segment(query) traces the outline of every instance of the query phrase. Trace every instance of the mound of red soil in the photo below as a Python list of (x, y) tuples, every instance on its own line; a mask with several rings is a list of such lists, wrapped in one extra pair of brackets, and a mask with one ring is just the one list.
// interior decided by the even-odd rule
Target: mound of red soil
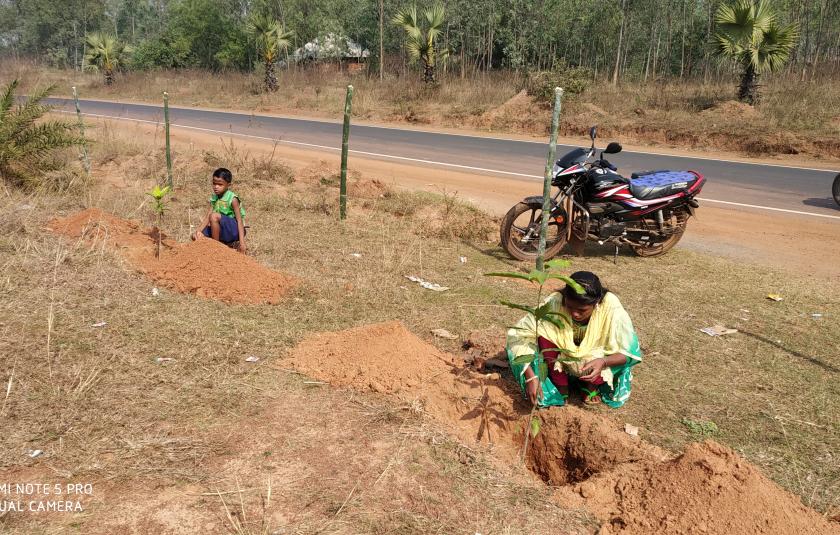
[(591, 481), (588, 507), (596, 509), (610, 521), (601, 533), (659, 533), (688, 534), (700, 533), (799, 534), (819, 534), (840, 533), (840, 527), (802, 504), (798, 499), (765, 477), (753, 466), (730, 449), (712, 441), (690, 444), (681, 456), (665, 462), (622, 466), (602, 479)]
[[(542, 425), (528, 452), (528, 467), (557, 490), (556, 499), (567, 507), (587, 509), (602, 522), (599, 534), (779, 534), (783, 533), (812, 534), (840, 533), (840, 527), (800, 504), (800, 500), (763, 476), (757, 469), (725, 446), (712, 442), (689, 445), (683, 454), (673, 459), (664, 451), (627, 434), (613, 420), (573, 407), (538, 411)], [(499, 378), (497, 374), (481, 375), (455, 363), (459, 360), (422, 341), (396, 321), (331, 333), (316, 334), (301, 343), (288, 358), (296, 369), (332, 384), (386, 393), (408, 402), (419, 400), (426, 412), (465, 439), (484, 441), (488, 435), (510, 459), (522, 443), (521, 429), (526, 429), (528, 408), (521, 402), (521, 393), (510, 381)]]
[(151, 278), (167, 287), (183, 293), (190, 293), (207, 298), (211, 298), (233, 303), (252, 304), (266, 303), (275, 304), (296, 284), (292, 277), (268, 269), (249, 256), (244, 255), (214, 240), (208, 239), (201, 239), (190, 243), (181, 244), (164, 251), (160, 259), (153, 259), (145, 263), (144, 270)]
[(458, 436), (469, 441), (500, 443), (510, 452), (514, 451), (511, 438), (517, 436), (516, 427), (527, 408), (522, 405), (517, 391), (497, 374), (482, 375), (464, 368), (460, 359), (441, 351), (412, 334), (398, 321), (355, 328), (340, 332), (316, 334), (306, 339), (292, 351), (288, 360), (295, 369), (332, 384), (393, 395), (408, 403), (419, 403), (426, 412), (445, 425), (449, 425)]
[(151, 230), (143, 230), (137, 223), (124, 220), (94, 208), (64, 218), (52, 221), (49, 226), (53, 231), (68, 236), (101, 241), (114, 248), (137, 269), (163, 286), (182, 293), (188, 293), (232, 303), (247, 304), (278, 303), (297, 282), (293, 277), (270, 270), (253, 259), (213, 240), (205, 239), (183, 244), (164, 238), (161, 258), (155, 258), (155, 239)]

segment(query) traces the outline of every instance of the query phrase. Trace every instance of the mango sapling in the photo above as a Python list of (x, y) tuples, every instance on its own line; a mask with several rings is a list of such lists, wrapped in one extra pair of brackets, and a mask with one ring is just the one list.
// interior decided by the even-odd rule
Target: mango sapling
[(167, 204), (164, 198), (171, 190), (169, 186), (165, 186), (162, 188), (158, 185), (156, 185), (151, 191), (146, 193), (147, 195), (151, 196), (153, 200), (152, 209), (155, 214), (156, 222), (155, 232), (157, 237), (156, 250), (156, 258), (159, 258), (161, 253), (162, 233), (162, 220), (164, 212), (168, 209)]
[[(523, 311), (533, 315), (535, 321), (533, 331), (535, 343), (534, 353), (530, 354), (519, 355), (512, 360), (513, 364), (524, 365), (523, 374), (529, 366), (535, 368), (535, 375), (540, 384), (548, 377), (549, 370), (543, 355), (544, 351), (555, 351), (564, 355), (563, 360), (568, 361), (579, 360), (580, 357), (572, 356), (568, 350), (556, 347), (540, 349), (537, 342), (540, 324), (546, 321), (562, 329), (566, 327), (566, 320), (562, 314), (551, 310), (551, 302), (543, 298), (545, 284), (551, 280), (558, 280), (564, 282), (577, 293), (582, 295), (586, 292), (583, 287), (568, 276), (560, 274), (556, 270), (568, 268), (571, 264), (568, 260), (554, 259), (544, 263), (543, 269), (535, 269), (528, 273), (514, 272), (498, 272), (486, 273), (485, 276), (513, 278), (529, 281), (538, 285), (536, 301), (536, 306), (524, 305), (501, 300), (500, 303), (510, 308)], [(536, 399), (532, 406), (529, 416), (529, 428), (526, 434), (521, 456), (524, 461), (530, 439), (537, 436), (540, 430), (540, 420), (535, 416), (535, 412), (540, 404), (540, 399)]]

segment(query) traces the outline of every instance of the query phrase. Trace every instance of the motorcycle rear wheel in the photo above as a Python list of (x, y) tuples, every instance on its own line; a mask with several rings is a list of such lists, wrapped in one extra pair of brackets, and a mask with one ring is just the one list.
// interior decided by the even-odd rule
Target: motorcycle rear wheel
[[(502, 220), (500, 227), (501, 245), (508, 254), (517, 260), (526, 261), (532, 261), (536, 259), (539, 239), (539, 227), (542, 215), (542, 204), (520, 202), (509, 210)], [(568, 222), (564, 220), (564, 224), (559, 224), (555, 219), (550, 219), (548, 229), (544, 259), (549, 259), (557, 255), (567, 243), (567, 226)], [(527, 240), (523, 240), (530, 229), (534, 229), (533, 236)]]
[(834, 180), (832, 189), (833, 197), (836, 203), (840, 206), (840, 174), (838, 174)]
[(676, 245), (682, 237), (687, 226), (689, 215), (686, 211), (681, 211), (672, 215), (670, 221), (666, 221), (666, 225), (673, 225), (675, 229), (674, 233), (664, 240), (654, 244), (634, 245), (630, 245), (636, 255), (642, 257), (654, 257), (663, 255)]

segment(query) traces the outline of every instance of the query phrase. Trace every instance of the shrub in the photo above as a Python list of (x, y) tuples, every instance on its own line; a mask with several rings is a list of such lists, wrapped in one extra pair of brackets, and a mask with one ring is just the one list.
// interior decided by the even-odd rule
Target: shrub
[(168, 31), (161, 35), (144, 40), (134, 50), (132, 61), (132, 67), (143, 70), (158, 68), (171, 69), (195, 67), (198, 63), (191, 52), (189, 40), (185, 37), (176, 35)]
[(34, 189), (48, 185), (45, 179), (47, 173), (61, 169), (67, 161), (57, 157), (57, 151), (63, 148), (83, 144), (83, 138), (78, 134), (76, 125), (67, 121), (55, 120), (39, 121), (52, 108), (40, 103), (53, 90), (54, 86), (33, 92), (22, 104), (15, 106), (16, 98), (14, 93), (19, 81), (14, 80), (4, 89), (0, 98), (0, 177), (6, 184)]
[(540, 102), (551, 102), (554, 95), (554, 87), (562, 87), (565, 95), (578, 95), (587, 89), (592, 79), (592, 73), (590, 69), (583, 67), (570, 67), (564, 63), (549, 71), (529, 71), (526, 81), (526, 92)]

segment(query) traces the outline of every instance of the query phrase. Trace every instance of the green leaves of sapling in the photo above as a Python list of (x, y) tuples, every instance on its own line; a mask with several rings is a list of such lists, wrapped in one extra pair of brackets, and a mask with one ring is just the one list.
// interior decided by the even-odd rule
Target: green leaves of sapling
[(151, 196), (156, 200), (160, 200), (166, 195), (170, 192), (170, 187), (165, 185), (162, 189), (159, 185), (155, 185), (155, 187), (149, 192), (146, 193)]
[(535, 438), (540, 431), (541, 427), (540, 419), (533, 415), (530, 421), (530, 428), (531, 438)]

